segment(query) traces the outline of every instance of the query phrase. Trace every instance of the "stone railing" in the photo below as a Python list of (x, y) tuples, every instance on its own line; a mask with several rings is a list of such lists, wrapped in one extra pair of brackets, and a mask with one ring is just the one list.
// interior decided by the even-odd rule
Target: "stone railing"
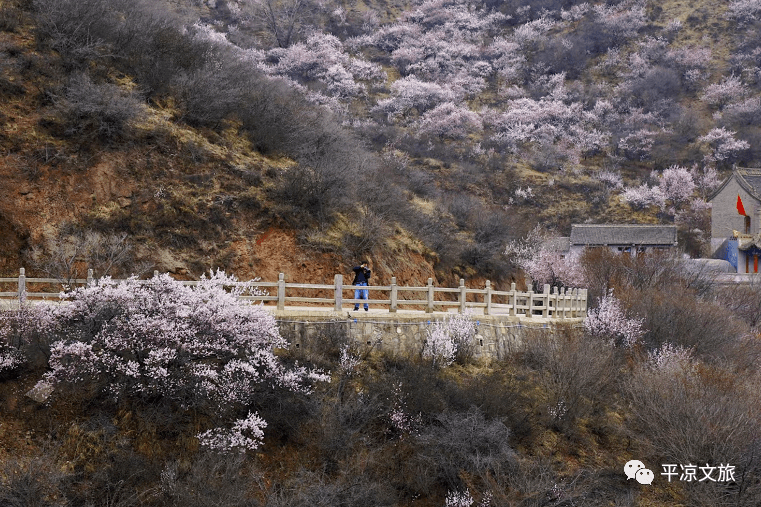
[[(360, 287), (368, 290), (371, 298), (367, 300), (344, 297), (347, 292), (351, 295), (357, 287), (343, 284), (343, 275), (336, 274), (332, 284), (286, 283), (284, 274), (280, 272), (278, 282), (257, 281), (253, 283), (265, 294), (252, 296), (242, 296), (241, 299), (259, 301), (267, 306), (272, 305), (279, 311), (286, 311), (290, 308), (307, 306), (311, 310), (325, 310), (338, 312), (349, 310), (356, 304), (371, 304), (374, 312), (380, 306), (392, 313), (400, 311), (428, 313), (455, 310), (460, 313), (471, 312), (486, 315), (540, 317), (554, 319), (585, 318), (587, 308), (587, 289), (559, 289), (545, 284), (543, 292), (517, 291), (514, 282), (508, 291), (495, 290), (487, 280), (483, 289), (466, 288), (464, 279), (460, 279), (460, 286), (455, 288), (436, 287), (430, 277), (426, 286), (399, 286), (393, 276), (390, 285)], [(23, 299), (48, 299), (57, 298), (61, 288), (98, 282), (89, 270), (87, 279), (73, 279), (64, 281), (53, 278), (27, 278), (23, 267), (18, 277), (0, 278), (0, 287), (11, 285), (15, 290), (0, 292), (0, 298)], [(188, 285), (195, 285), (197, 281), (183, 281)]]

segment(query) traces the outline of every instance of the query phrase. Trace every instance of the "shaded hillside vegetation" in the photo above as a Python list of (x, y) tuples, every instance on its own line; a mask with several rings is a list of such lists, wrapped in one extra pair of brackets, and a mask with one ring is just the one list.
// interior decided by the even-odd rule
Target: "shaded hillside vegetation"
[[(501, 359), (483, 363), (466, 354), (438, 358), (425, 347), (408, 357), (395, 356), (354, 341), (329, 324), (297, 348), (270, 350), (284, 344), (273, 331), (274, 319), (258, 306), (240, 306), (212, 280), (194, 288), (183, 287), (164, 274), (144, 286), (103, 284), (75, 293), (70, 307), (30, 306), (0, 315), (0, 504), (26, 506), (315, 506), (476, 506), (486, 507), (573, 506), (757, 506), (761, 500), (759, 364), (758, 317), (759, 288), (718, 289), (699, 276), (681, 271), (679, 259), (646, 256), (635, 259), (597, 252), (583, 257), (593, 294), (604, 295), (623, 311), (609, 312), (602, 303), (588, 326), (562, 327), (553, 336), (538, 328)], [(677, 464), (714, 469), (711, 482), (662, 477), (663, 464)], [(634, 458), (646, 464), (656, 475), (650, 486), (626, 478), (623, 465)], [(718, 476), (718, 466), (733, 466), (733, 479)], [(432, 327), (432, 333), (454, 334), (446, 325)], [(42, 379), (34, 400), (24, 395)], [(52, 396), (44, 401), (45, 385), (53, 386)]]

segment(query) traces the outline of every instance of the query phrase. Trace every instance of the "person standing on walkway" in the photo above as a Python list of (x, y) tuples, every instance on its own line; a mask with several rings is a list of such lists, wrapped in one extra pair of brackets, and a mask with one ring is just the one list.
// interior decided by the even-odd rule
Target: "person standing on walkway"
[[(355, 291), (354, 299), (363, 299), (367, 301), (369, 300), (369, 293), (368, 289), (361, 289), (360, 287), (367, 287), (371, 275), (371, 271), (368, 267), (368, 261), (362, 261), (360, 265), (353, 268), (355, 275), (353, 285), (359, 287)], [(369, 312), (369, 307), (367, 302), (364, 302), (364, 310)], [(359, 310), (359, 303), (355, 303), (354, 311)]]

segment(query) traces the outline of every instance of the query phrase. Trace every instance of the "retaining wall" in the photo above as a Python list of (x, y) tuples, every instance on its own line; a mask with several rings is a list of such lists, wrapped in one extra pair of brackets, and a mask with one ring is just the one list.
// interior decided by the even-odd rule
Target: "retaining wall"
[[(323, 340), (331, 334), (346, 334), (365, 348), (411, 357), (421, 353), (427, 335), (427, 331), (434, 321), (445, 319), (448, 313), (438, 312), (422, 316), (418, 314), (346, 312), (302, 311), (290, 310), (286, 312), (273, 312), (278, 322), (281, 334), (289, 341), (291, 348), (313, 347), (317, 340)], [(520, 317), (474, 315), (477, 324), (475, 356), (482, 359), (502, 359), (518, 349), (523, 340), (539, 330), (550, 332), (560, 326), (581, 326), (584, 319), (578, 318), (561, 320)]]

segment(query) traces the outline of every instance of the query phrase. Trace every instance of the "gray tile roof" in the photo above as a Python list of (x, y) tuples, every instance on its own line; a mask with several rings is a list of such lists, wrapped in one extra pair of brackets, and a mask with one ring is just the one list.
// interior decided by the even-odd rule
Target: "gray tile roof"
[(761, 169), (757, 168), (741, 168), (737, 167), (733, 171), (730, 177), (726, 179), (722, 185), (710, 196), (708, 200), (711, 201), (714, 197), (720, 193), (733, 177), (736, 178), (741, 187), (745, 189), (748, 193), (761, 202)]
[(677, 238), (676, 225), (638, 225), (616, 224), (582, 224), (580, 225), (572, 225), (570, 240), (572, 245), (632, 245), (673, 246), (677, 244)]
[(738, 168), (733, 172), (735, 172), (741, 185), (752, 195), (761, 201), (761, 169), (747, 168), (744, 169)]

